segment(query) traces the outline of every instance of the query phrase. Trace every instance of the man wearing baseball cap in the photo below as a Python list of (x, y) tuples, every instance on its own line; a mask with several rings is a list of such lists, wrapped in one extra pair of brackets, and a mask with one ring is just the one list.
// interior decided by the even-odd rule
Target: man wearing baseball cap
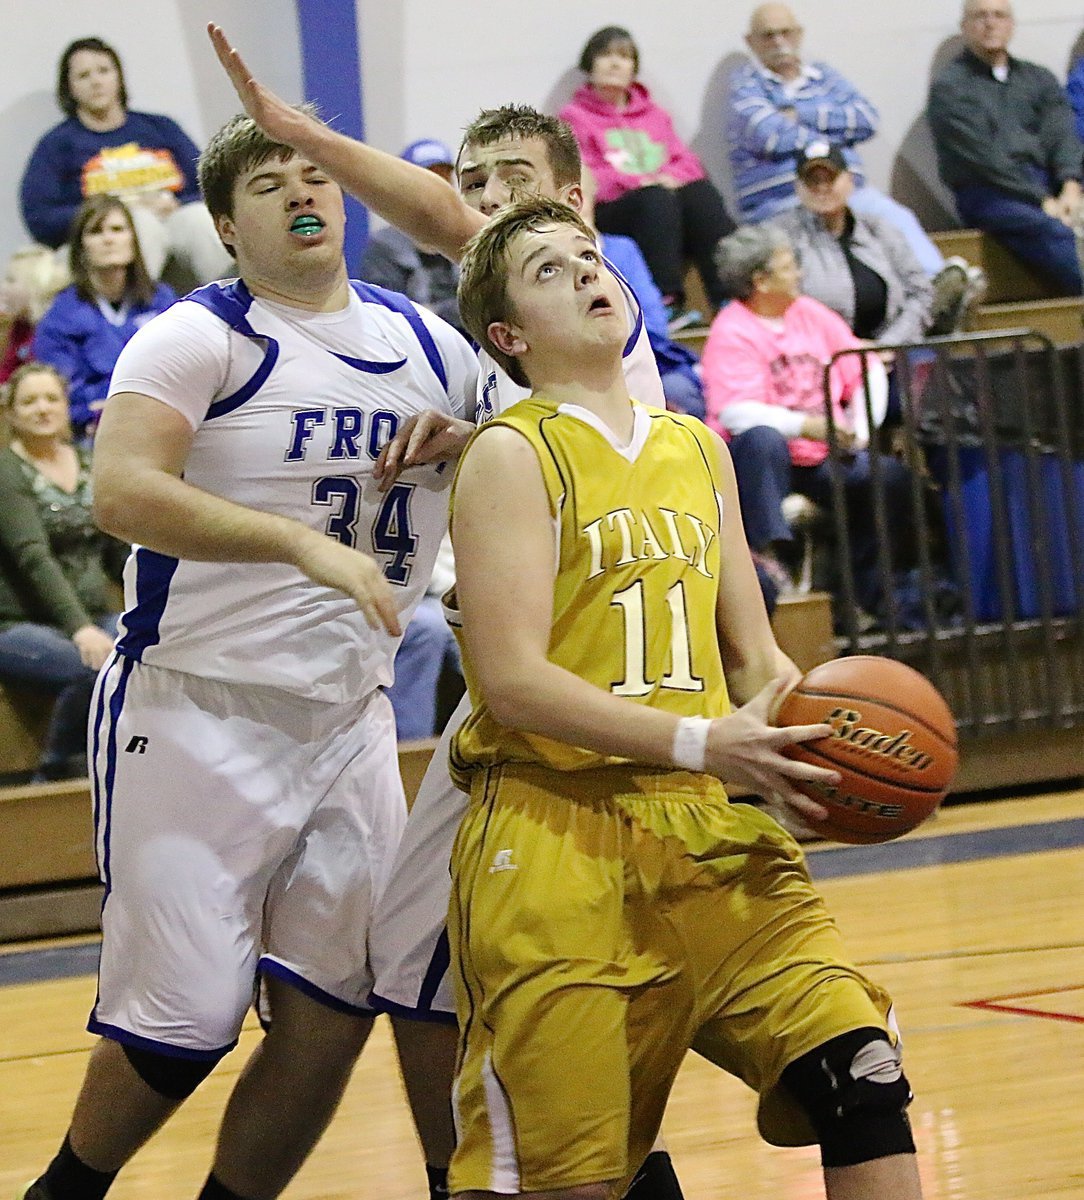
[(416, 165), (433, 171), (450, 182), (454, 169), (454, 156), (447, 145), (437, 139), (423, 138), (410, 143), (400, 154), (403, 159)]
[[(456, 298), (459, 268), (434, 248), (416, 243), (403, 232), (392, 226), (384, 226), (372, 233), (360, 266), (360, 277), (366, 281), (406, 295), (412, 300), (429, 308), (458, 329), (462, 330)], [(454, 172), (454, 155), (447, 145), (437, 139), (423, 138), (412, 142), (403, 149), (400, 158), (430, 171), (451, 184)]]
[(779, 216), (775, 222), (788, 233), (802, 273), (803, 291), (838, 313), (861, 339), (896, 344), (918, 341), (929, 333), (950, 333), (961, 325), (984, 280), (973, 280), (963, 260), (949, 260), (931, 280), (901, 232), (884, 217), (855, 208), (851, 202), (857, 184), (842, 148), (822, 138), (807, 143), (797, 154), (795, 187), (799, 206)]

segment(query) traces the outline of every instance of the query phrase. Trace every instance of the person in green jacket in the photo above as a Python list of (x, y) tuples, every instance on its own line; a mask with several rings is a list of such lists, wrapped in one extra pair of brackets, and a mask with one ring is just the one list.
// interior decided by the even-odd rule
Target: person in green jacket
[(3, 392), (3, 408), (11, 443), (0, 451), (0, 679), (18, 686), (48, 692), (56, 697), (35, 780), (49, 780), (84, 775), (87, 719), (96, 672), (111, 654), (118, 613), (113, 581), (118, 579), (129, 548), (97, 530), (91, 512), (90, 456), (72, 446), (66, 382), (54, 368), (33, 361), (16, 369)]

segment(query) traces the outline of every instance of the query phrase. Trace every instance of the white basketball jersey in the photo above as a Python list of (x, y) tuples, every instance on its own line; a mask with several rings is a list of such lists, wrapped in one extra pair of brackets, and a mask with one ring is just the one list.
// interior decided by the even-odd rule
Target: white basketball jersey
[[(430, 407), (463, 417), (476, 384), (477, 365), (465, 341), (443, 321), (392, 292), (355, 283), (346, 309), (338, 313), (311, 313), (253, 298), (241, 281), (202, 288), (148, 324), (132, 339), (118, 360), (110, 391), (148, 394), (183, 413), (196, 430), (183, 477), (194, 486), (254, 509), (284, 515), (376, 557), (394, 589), (403, 628), (427, 586), (446, 523), (451, 468), (425, 467), (410, 469), (384, 494), (378, 492), (371, 469), (381, 447), (410, 415)], [(336, 703), (390, 683), (398, 640), (370, 628), (352, 599), (313, 582), (289, 564), (190, 562), (136, 546), (125, 568), (125, 609), (117, 650), (137, 660), (231, 683), (264, 685)]]
[[(666, 408), (662, 384), (654, 354), (651, 347), (640, 304), (632, 288), (613, 264), (606, 260), (608, 268), (620, 282), (625, 297), (631, 332), (623, 352), (623, 368), (630, 396), (649, 407)], [(515, 383), (485, 349), (479, 348), (478, 355), (480, 369), (474, 419), (478, 425), (482, 425), (531, 395), (531, 389)]]

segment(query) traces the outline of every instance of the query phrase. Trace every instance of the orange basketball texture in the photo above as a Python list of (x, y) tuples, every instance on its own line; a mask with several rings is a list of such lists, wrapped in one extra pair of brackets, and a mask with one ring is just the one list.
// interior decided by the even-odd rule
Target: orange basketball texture
[(792, 758), (837, 770), (843, 778), (837, 788), (799, 783), (798, 789), (828, 809), (827, 819), (817, 822), (801, 818), (813, 831), (826, 838), (847, 843), (876, 843), (889, 840), (913, 829), (935, 811), (951, 785), (958, 761), (955, 721), (941, 694), (922, 674), (896, 660), (875, 656), (853, 656), (831, 661), (811, 669), (779, 703), (774, 721), (779, 726), (827, 722), (835, 731), (834, 736), (792, 746), (783, 752)]

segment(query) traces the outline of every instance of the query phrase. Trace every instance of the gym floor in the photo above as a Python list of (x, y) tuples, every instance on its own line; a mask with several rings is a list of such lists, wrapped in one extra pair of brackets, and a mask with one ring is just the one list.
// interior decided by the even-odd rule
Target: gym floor
[[(881, 847), (809, 847), (809, 860), (858, 963), (893, 992), (903, 1033), (907, 1070), (917, 1097), (911, 1110), (927, 1200), (1079, 1200), (1084, 1194), (1084, 869), (1084, 790), (950, 805), (913, 835)], [(9, 948), (0, 954), (0, 1197), (11, 1194), (50, 1159), (63, 1134), (92, 1040), (82, 1029), (94, 996), (97, 947), (92, 938)], [(690, 1054), (671, 1099), (664, 1131), (689, 1200), (815, 1200), (823, 1194), (817, 1151), (769, 1148), (754, 1133), (752, 1095), (741, 1085)], [(293, 1200), (415, 1200), (425, 1194), (424, 1173), (397, 1074), (388, 1028), (379, 1021), (332, 1128), (285, 1195)], [(119, 1200), (193, 1196), (205, 1175), (217, 1120), (233, 1080), (260, 1034), (250, 1019), (240, 1044), (178, 1115), (131, 1163), (110, 1193)]]

